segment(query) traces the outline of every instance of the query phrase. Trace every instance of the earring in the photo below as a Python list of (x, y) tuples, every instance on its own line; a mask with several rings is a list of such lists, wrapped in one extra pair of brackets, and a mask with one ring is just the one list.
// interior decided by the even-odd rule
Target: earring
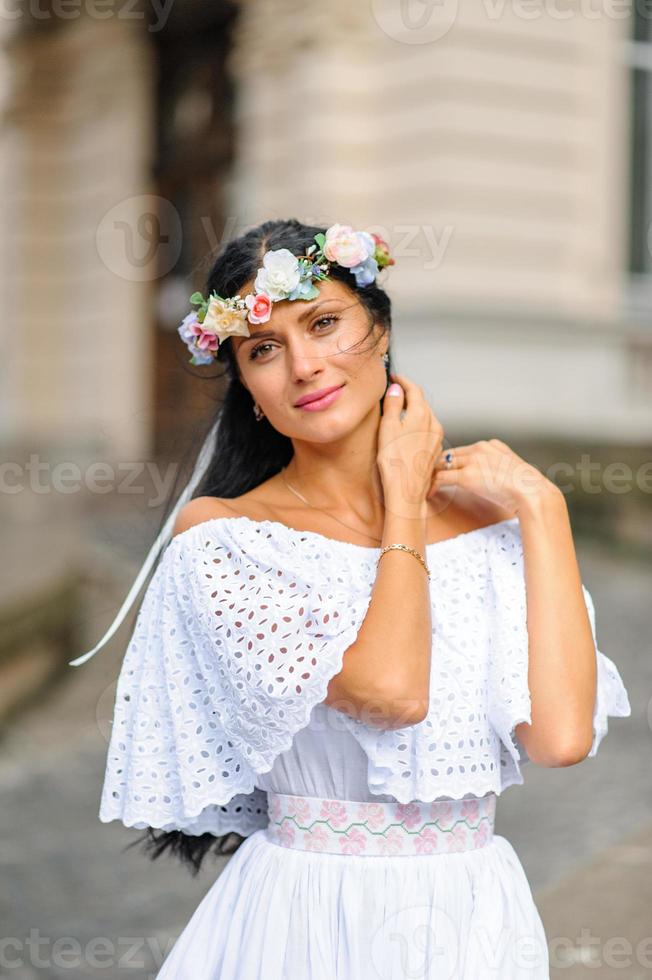
[(389, 355), (386, 351), (385, 353), (381, 355), (383, 362), (385, 368), (387, 369), (389, 366)]
[(253, 407), (253, 411), (257, 422), (261, 421), (265, 417), (259, 405), (255, 402)]

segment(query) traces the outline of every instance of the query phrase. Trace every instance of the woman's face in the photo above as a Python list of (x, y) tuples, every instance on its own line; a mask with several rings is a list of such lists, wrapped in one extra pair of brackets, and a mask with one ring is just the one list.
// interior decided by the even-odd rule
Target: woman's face
[[(317, 442), (329, 442), (347, 435), (377, 406), (386, 389), (386, 372), (381, 356), (387, 349), (389, 337), (388, 332), (376, 345), (372, 341), (382, 335), (382, 327), (376, 323), (373, 335), (364, 339), (369, 330), (368, 313), (352, 291), (339, 281), (333, 279), (316, 283), (320, 296), (311, 300), (285, 300), (274, 302), (269, 320), (261, 324), (249, 324), (250, 337), (231, 337), (241, 379), (274, 428), (288, 437)], [(254, 289), (251, 282), (241, 289), (241, 296)], [(325, 397), (313, 400), (321, 392)]]

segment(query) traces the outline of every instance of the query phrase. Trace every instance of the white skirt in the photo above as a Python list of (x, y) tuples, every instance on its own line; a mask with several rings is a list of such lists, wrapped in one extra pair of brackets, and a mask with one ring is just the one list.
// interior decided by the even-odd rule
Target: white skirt
[(545, 932), (520, 860), (508, 840), (493, 833), (496, 797), (408, 804), (330, 800), (269, 793), (269, 826), (246, 837), (201, 902), (157, 973), (159, 980), (436, 980), (550, 980)]

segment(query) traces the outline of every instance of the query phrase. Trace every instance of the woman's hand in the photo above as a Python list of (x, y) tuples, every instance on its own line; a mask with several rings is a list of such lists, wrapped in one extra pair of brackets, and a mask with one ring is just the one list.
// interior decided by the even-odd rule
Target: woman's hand
[[(441, 452), (435, 464), (435, 470), (428, 497), (444, 486), (460, 486), (507, 509), (515, 516), (524, 505), (532, 503), (542, 496), (562, 491), (535, 467), (516, 454), (510, 447), (500, 440), (493, 438), (466, 445), (451, 447)], [(445, 456), (449, 453), (453, 454), (451, 464), (447, 469)]]
[(426, 501), (432, 487), (436, 461), (442, 445), (443, 427), (432, 411), (420, 387), (402, 375), (392, 374), (393, 383), (388, 389), (383, 400), (383, 414), (379, 425), (377, 463), (383, 487), (386, 508), (396, 515), (409, 516), (424, 516), (427, 509)]

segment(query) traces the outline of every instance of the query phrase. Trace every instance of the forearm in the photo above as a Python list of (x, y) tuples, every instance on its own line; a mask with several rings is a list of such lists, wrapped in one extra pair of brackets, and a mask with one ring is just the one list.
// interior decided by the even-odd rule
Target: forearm
[(532, 706), (532, 725), (522, 723), (517, 733), (531, 759), (543, 765), (566, 765), (578, 761), (587, 754), (591, 744), (597, 668), (595, 648), (565, 500), (561, 492), (554, 489), (541, 495), (526, 495), (518, 510), (524, 553), (527, 599), (527, 619), (529, 643), (529, 664), (528, 677)]
[[(396, 728), (416, 723), (427, 714), (432, 641), (430, 599), (427, 573), (414, 555), (395, 549), (385, 553), (379, 561), (368, 610), (355, 642), (345, 655), (343, 669), (330, 684), (328, 703), (377, 727)], [(387, 508), (382, 544), (401, 543), (413, 548), (426, 558), (426, 505), (422, 504), (412, 508)]]

